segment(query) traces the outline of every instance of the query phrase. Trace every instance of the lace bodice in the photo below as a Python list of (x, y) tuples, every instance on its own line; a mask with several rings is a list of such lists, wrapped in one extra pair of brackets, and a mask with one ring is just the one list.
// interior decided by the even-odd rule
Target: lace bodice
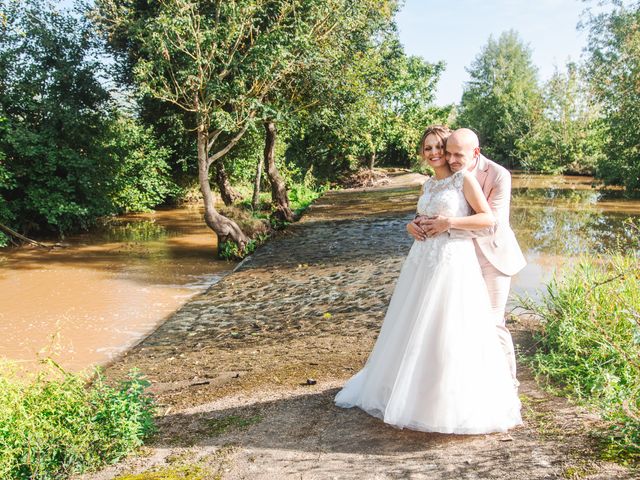
[(463, 190), (464, 176), (463, 170), (443, 179), (439, 180), (432, 177), (427, 180), (423, 187), (423, 192), (418, 200), (417, 209), (418, 214), (430, 216), (441, 215), (451, 217), (467, 216), (471, 214), (471, 209), (464, 196)]
[[(465, 172), (461, 171), (441, 180), (430, 178), (425, 182), (422, 193), (418, 201), (417, 214), (431, 216), (441, 215), (450, 217), (457, 216), (466, 216), (471, 214), (471, 208), (464, 197), (463, 188)], [(433, 269), (439, 261), (449, 261), (456, 251), (456, 244), (460, 245), (460, 241), (451, 241), (447, 232), (433, 237), (429, 237), (422, 241), (415, 241), (406, 259), (409, 264), (420, 265), (427, 269)]]

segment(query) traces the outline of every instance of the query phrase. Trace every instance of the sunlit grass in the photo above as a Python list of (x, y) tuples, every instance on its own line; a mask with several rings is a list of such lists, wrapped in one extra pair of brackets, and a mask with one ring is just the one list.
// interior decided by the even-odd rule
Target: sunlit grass
[(599, 432), (606, 441), (606, 455), (622, 462), (640, 462), (640, 259), (634, 255), (602, 255), (595, 257), (587, 257), (548, 284), (546, 292), (540, 301), (521, 299), (523, 306), (540, 317), (543, 329), (537, 336), (540, 348), (528, 360), (538, 376), (563, 393), (596, 409), (608, 425), (608, 431)]
[(144, 438), (153, 431), (153, 403), (145, 391), (148, 384), (137, 371), (132, 372), (128, 379), (115, 388), (108, 386), (98, 372), (91, 380), (83, 375), (66, 372), (51, 361), (48, 369), (28, 377), (20, 374), (12, 364), (3, 364), (0, 369), (0, 478), (9, 480), (36, 479), (40, 480), (63, 479), (75, 474), (93, 470), (117, 461), (141, 446)]

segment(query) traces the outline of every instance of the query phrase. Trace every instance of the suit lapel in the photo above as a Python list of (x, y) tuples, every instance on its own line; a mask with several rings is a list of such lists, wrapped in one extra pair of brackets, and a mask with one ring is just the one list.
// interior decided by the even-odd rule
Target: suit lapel
[(486, 185), (486, 181), (488, 176), (489, 165), (486, 158), (481, 153), (478, 160), (478, 163), (475, 174), (478, 181), (482, 189), (486, 196), (489, 192), (487, 191), (490, 190), (489, 185)]

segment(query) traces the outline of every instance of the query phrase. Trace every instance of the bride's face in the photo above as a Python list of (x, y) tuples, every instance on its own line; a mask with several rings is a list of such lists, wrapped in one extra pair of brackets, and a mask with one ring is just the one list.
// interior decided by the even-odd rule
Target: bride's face
[(432, 133), (426, 137), (422, 146), (422, 158), (432, 167), (438, 167), (446, 165), (445, 150), (442, 140)]

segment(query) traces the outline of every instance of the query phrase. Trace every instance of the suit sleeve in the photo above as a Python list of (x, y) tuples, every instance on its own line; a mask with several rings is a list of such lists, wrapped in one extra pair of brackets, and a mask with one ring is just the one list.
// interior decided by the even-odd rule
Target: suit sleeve
[(509, 223), (509, 214), (511, 194), (511, 177), (509, 172), (501, 172), (496, 179), (494, 186), (487, 199), (496, 219), (496, 225), (502, 222)]

